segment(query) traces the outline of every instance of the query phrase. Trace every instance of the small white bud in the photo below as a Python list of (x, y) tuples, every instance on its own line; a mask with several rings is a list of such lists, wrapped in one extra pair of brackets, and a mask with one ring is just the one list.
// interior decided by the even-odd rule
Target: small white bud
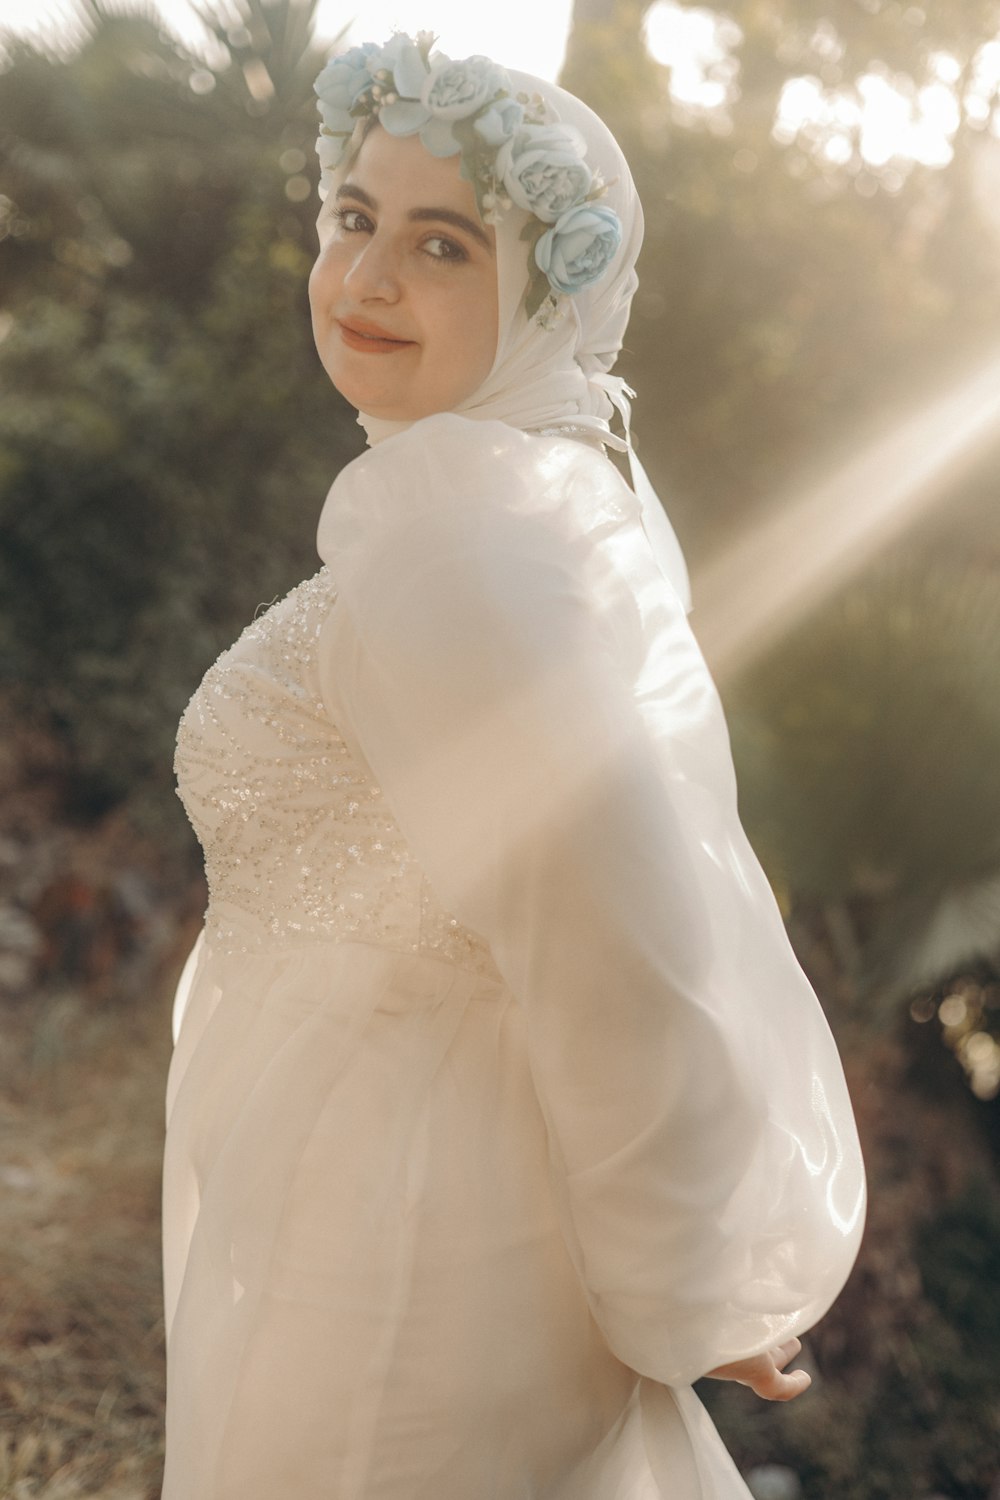
[(546, 331), (551, 331), (562, 321), (565, 310), (560, 304), (559, 299), (551, 292), (544, 300), (536, 314), (536, 320), (541, 328)]

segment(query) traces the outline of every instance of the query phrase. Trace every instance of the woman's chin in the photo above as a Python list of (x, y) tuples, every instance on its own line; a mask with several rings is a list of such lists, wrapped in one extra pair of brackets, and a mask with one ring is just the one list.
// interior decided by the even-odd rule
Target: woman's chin
[(341, 382), (334, 380), (333, 384), (348, 403), (366, 415), (383, 421), (398, 422), (414, 422), (438, 409), (424, 402), (409, 402), (386, 399), (384, 393), (373, 390), (366, 390), (356, 383), (347, 381)]
[(413, 422), (428, 414), (423, 407), (415, 408), (409, 405), (387, 404), (375, 400), (355, 399), (351, 398), (351, 404), (366, 415), (382, 421), (395, 422)]

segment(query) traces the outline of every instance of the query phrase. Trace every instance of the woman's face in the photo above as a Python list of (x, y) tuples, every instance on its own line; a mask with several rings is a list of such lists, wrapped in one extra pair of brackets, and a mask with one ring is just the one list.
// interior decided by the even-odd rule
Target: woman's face
[(397, 139), (378, 126), (368, 136), (339, 189), (328, 198), (317, 222), (321, 248), (309, 282), (314, 337), (321, 360), (333, 384), (357, 409), (382, 419), (408, 421), (452, 408), (476, 390), (492, 368), (499, 333), (495, 234), (480, 221), (472, 186), (460, 176), (458, 157), (434, 158), (415, 136)]

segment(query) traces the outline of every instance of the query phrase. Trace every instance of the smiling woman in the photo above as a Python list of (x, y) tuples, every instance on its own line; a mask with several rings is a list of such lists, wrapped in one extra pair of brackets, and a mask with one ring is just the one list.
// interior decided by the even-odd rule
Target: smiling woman
[(684, 557), (648, 483), (641, 502), (607, 458), (614, 404), (627, 415), (627, 387), (613, 373), (636, 286), (643, 217), (626, 160), (607, 129), (579, 99), (478, 56), (456, 62), (432, 52), (432, 38), (399, 36), (336, 57), (319, 78), (324, 206), (310, 293), (317, 346), (329, 377), (358, 410), (372, 449), (338, 475), (319, 520), (320, 571), (256, 621), (210, 671), (182, 718), (176, 761), (181, 792), (204, 846), (212, 899), (178, 994), (163, 1188), (168, 1396), (166, 1500), (747, 1500), (748, 1493), (689, 1386), (707, 1372), (783, 1401), (802, 1394), (809, 1375), (785, 1368), (844, 1282), (860, 1237), (865, 1192), (852, 1113), (835, 1047), (740, 822), (722, 705), (688, 626)]
[(417, 137), (397, 139), (377, 125), (367, 135), (351, 167), (350, 177), (325, 204), (317, 223), (321, 248), (310, 279), (310, 300), (317, 351), (332, 382), (352, 405), (387, 420), (414, 421), (433, 412), (452, 409), (482, 383), (492, 366), (497, 347), (498, 301), (494, 230), (481, 224), (473, 188), (460, 175), (456, 157), (432, 158)]

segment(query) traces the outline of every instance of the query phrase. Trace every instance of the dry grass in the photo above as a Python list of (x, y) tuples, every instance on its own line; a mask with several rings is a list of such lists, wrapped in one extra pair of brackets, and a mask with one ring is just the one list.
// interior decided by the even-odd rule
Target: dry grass
[(0, 1010), (0, 1496), (15, 1500), (71, 1500), (83, 1496), (114, 1500), (147, 1500), (158, 1495), (162, 1460), (163, 1346), (159, 1252), (159, 1200), (163, 1086), (168, 1054), (167, 1011), (162, 992), (137, 1005), (97, 1004), (68, 990)]

